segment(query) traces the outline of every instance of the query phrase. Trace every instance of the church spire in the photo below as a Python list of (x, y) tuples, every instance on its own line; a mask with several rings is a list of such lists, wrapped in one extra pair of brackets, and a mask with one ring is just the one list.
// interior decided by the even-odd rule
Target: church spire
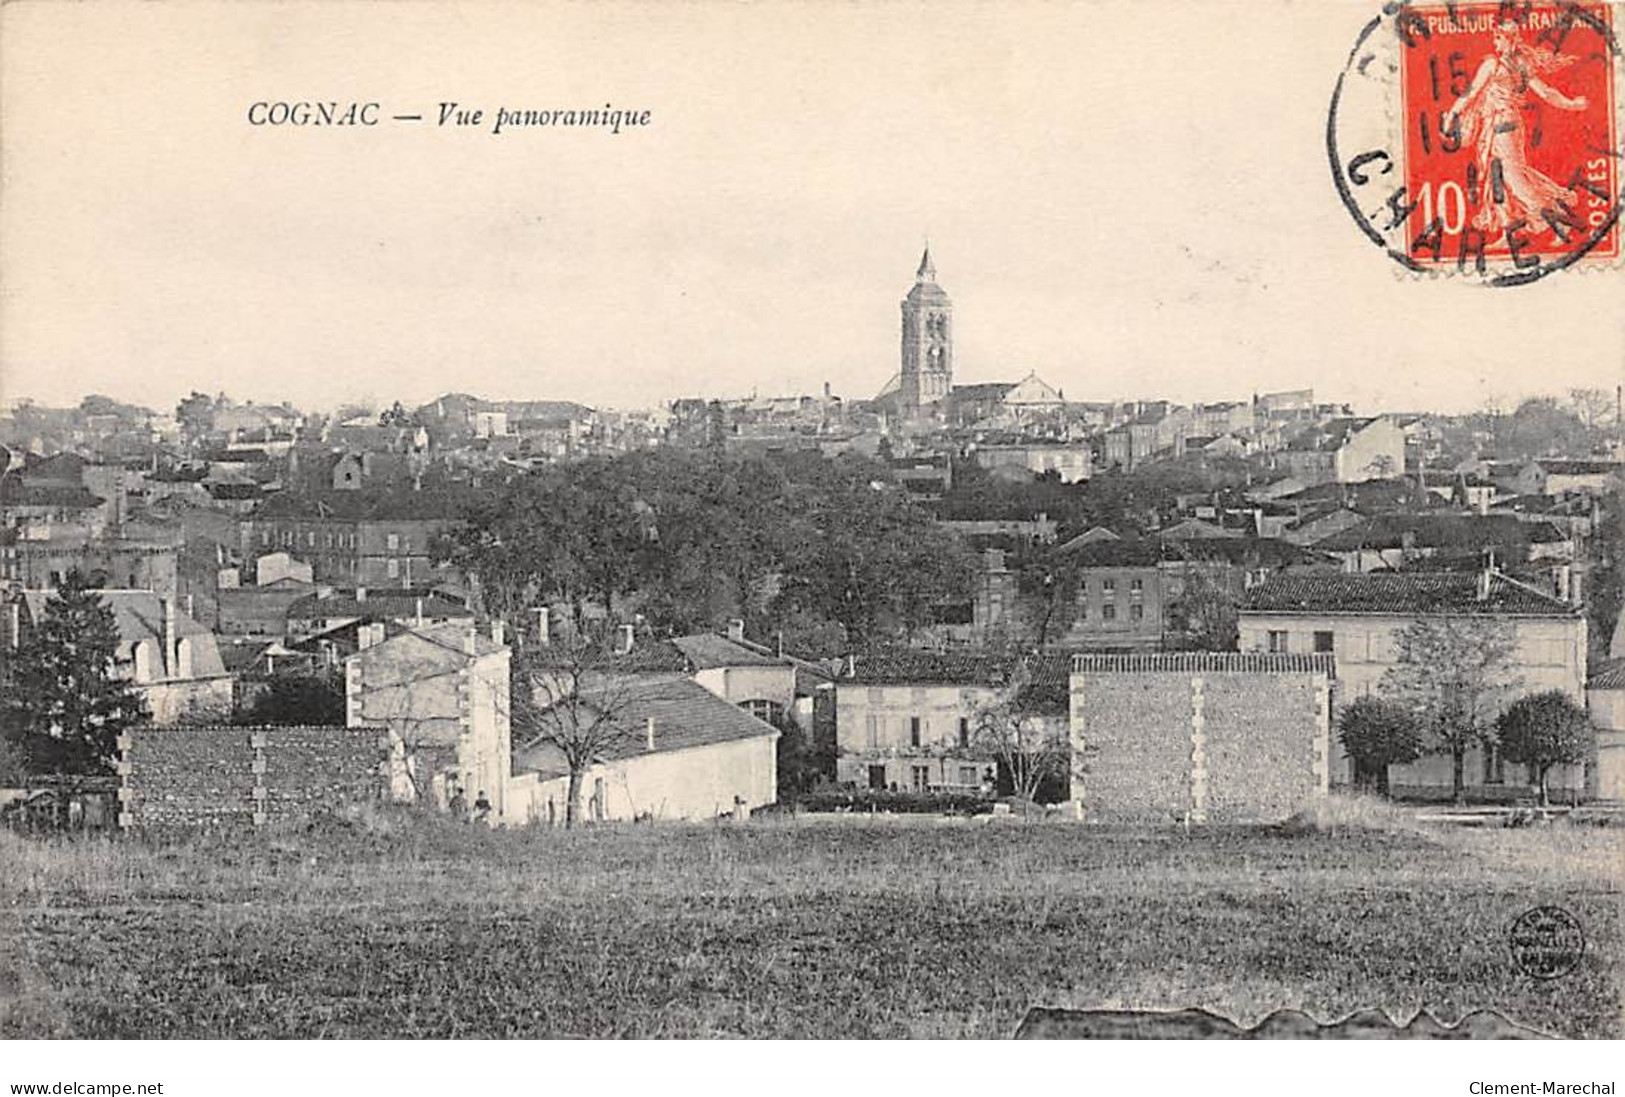
[(917, 283), (934, 283), (936, 278), (936, 271), (929, 252), (929, 245), (927, 244), (924, 250), (921, 262), (917, 272)]

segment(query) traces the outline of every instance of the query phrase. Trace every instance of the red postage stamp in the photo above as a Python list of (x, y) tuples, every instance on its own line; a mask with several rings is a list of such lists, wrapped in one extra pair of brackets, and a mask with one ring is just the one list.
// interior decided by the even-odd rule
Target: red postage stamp
[(1515, 269), (1618, 256), (1620, 183), (1614, 17), (1608, 4), (1577, 2), (1531, 3), (1508, 1), (1407, 6), (1396, 24), (1404, 45), (1399, 51), (1405, 203), (1414, 207), (1409, 217), (1409, 258), (1419, 263), (1484, 269), (1487, 262)]

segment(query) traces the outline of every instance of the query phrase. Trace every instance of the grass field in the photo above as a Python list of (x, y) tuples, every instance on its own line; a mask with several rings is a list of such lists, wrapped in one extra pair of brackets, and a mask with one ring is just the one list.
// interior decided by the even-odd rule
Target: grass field
[[(36, 841), (0, 833), (0, 1037), (1006, 1036), (1031, 1004), (1135, 1008), (1208, 1007), (1248, 1024), (1277, 1007), (1300, 1007), (1325, 1020), (1374, 1004), (1403, 1019), (1424, 1005), (1446, 1022), (1487, 1006), (1549, 1033), (1589, 1037), (1621, 1035), (1621, 833), (1617, 830), (1424, 831), (1405, 827), (1306, 831), (1124, 830), (1013, 821), (956, 822), (805, 818), (736, 826), (499, 833), (399, 820), (276, 834)], [(1543, 902), (1565, 905), (1581, 920), (1591, 946), (1573, 975), (1544, 983), (1521, 974), (1508, 956), (1507, 929), (1521, 911)]]

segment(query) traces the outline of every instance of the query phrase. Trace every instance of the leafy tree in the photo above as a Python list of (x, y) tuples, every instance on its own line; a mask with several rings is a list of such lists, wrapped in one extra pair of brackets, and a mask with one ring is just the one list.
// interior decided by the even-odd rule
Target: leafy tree
[(194, 390), (191, 394), (180, 402), (176, 409), (176, 417), (183, 439), (189, 443), (195, 443), (207, 437), (213, 430), (216, 401), (208, 395)]
[(798, 522), (799, 529), (785, 560), (780, 609), (800, 609), (842, 625), (851, 646), (860, 647), (905, 636), (929, 623), (935, 605), (968, 601), (976, 561), (962, 543), (892, 487), (843, 484), (816, 497)]
[(267, 691), (257, 697), (243, 718), (244, 723), (255, 725), (343, 726), (346, 721), (346, 696), (343, 677), (330, 674), (288, 675), (274, 677)]
[(1561, 763), (1572, 764), (1586, 761), (1590, 756), (1594, 740), (1594, 731), (1586, 711), (1560, 690), (1550, 690), (1520, 697), (1498, 718), (1496, 725), (1502, 757), (1509, 761), (1529, 766), (1537, 781), (1543, 807), (1548, 801), (1547, 779), (1550, 767)]
[(1452, 791), (1456, 803), (1465, 801), (1465, 755), (1471, 747), (1488, 739), (1502, 698), (1517, 687), (1518, 678), (1509, 672), (1515, 643), (1511, 628), (1502, 622), (1484, 617), (1448, 615), (1420, 618), (1398, 635), (1399, 658), (1383, 677), (1383, 689), (1412, 712), (1424, 732), (1427, 751), (1451, 756), (1453, 766)]
[(1372, 696), (1356, 698), (1341, 711), (1338, 722), (1340, 739), (1344, 748), (1354, 761), (1356, 784), (1362, 787), (1373, 787), (1379, 795), (1387, 796), (1389, 792), (1389, 766), (1415, 761), (1422, 755), (1423, 741), (1414, 713), (1402, 704)]
[(125, 729), (147, 718), (146, 702), (138, 690), (115, 674), (115, 658), (120, 637), (112, 610), (75, 570), (46, 602), (44, 615), (16, 652), (7, 652), (0, 674), (0, 724), (7, 739), (21, 752), (30, 771), (88, 775), (110, 772), (118, 756), (117, 739)]
[(1541, 456), (1550, 454), (1583, 455), (1590, 451), (1593, 436), (1580, 417), (1551, 397), (1537, 397), (1522, 401), (1510, 416), (1498, 417), (1495, 422), (1495, 445), (1497, 454), (1504, 458), (1517, 458)]
[(1171, 623), (1175, 632), (1183, 634), (1184, 641), (1196, 650), (1215, 651), (1236, 651), (1239, 645), (1239, 614), (1237, 601), (1230, 590), (1203, 568), (1186, 566), (1179, 597), (1171, 609)]

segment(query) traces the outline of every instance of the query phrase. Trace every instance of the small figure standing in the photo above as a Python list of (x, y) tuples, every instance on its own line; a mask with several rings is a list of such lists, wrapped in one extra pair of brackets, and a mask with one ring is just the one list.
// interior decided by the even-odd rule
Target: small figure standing
[(481, 824), (489, 825), (492, 809), (492, 805), (483, 789), (477, 793), (474, 803), (474, 821)]
[(449, 812), (456, 821), (467, 821), (468, 807), (465, 793), (460, 784), (453, 784), (452, 793), (448, 803)]

